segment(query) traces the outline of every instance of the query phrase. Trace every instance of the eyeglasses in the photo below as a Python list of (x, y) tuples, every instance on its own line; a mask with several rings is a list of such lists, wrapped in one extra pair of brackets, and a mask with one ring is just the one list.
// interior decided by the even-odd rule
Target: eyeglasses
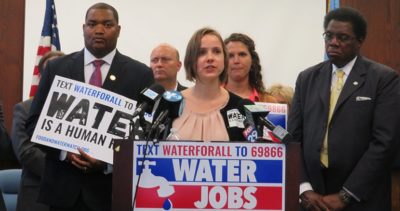
[(357, 38), (346, 34), (340, 33), (333, 33), (328, 31), (323, 33), (323, 37), (326, 42), (331, 41), (335, 36), (336, 38), (336, 40), (340, 42), (346, 42), (350, 40)]

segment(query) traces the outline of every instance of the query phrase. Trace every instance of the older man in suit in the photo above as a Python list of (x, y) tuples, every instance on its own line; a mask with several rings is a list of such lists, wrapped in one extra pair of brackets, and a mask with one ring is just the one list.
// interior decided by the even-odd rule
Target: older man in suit
[[(73, 53), (49, 62), (42, 74), (37, 93), (33, 101), (28, 122), (28, 132), (32, 134), (54, 78), (57, 75), (92, 84), (122, 95), (137, 101), (141, 90), (153, 83), (153, 75), (149, 68), (143, 64), (119, 53), (116, 49), (117, 40), (120, 32), (120, 25), (118, 25), (118, 12), (111, 6), (104, 3), (96, 3), (87, 10), (83, 32), (86, 47), (81, 51)], [(89, 156), (80, 149), (80, 154), (66, 153), (54, 149), (46, 148), (46, 162), (38, 201), (49, 205), (51, 210), (111, 210), (111, 189), (112, 175), (108, 173), (106, 164)]]
[(367, 23), (359, 12), (350, 8), (340, 8), (327, 13), (324, 22), (324, 34), (326, 52), (329, 60), (316, 65), (300, 73), (298, 77), (291, 112), (289, 116), (289, 131), (293, 134), (294, 138), (302, 143), (303, 167), (303, 176), (300, 188), (301, 206), (306, 210), (347, 210), (355, 211), (390, 210), (391, 189), (390, 168), (394, 150), (399, 139), (400, 117), (400, 82), (398, 74), (388, 67), (365, 58), (358, 53), (366, 37)]
[(177, 74), (181, 67), (181, 63), (178, 50), (174, 47), (166, 43), (163, 43), (154, 48), (151, 53), (150, 58), (150, 68), (152, 69), (154, 77), (156, 82), (163, 86), (167, 90), (174, 90), (181, 91), (187, 88), (187, 87), (181, 85), (177, 80)]

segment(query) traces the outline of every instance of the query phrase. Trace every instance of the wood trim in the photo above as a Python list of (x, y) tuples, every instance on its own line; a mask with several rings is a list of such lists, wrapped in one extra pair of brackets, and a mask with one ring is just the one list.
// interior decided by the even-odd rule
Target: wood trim
[(5, 124), (9, 132), (11, 129), (13, 106), (17, 103), (22, 100), (23, 74), (24, 37), (25, 4), (25, 0), (0, 0), (0, 69), (0, 77), (1, 81), (0, 86), (0, 100), (2, 101), (5, 118)]
[(365, 17), (368, 23), (368, 34), (366, 40), (362, 46), (361, 53), (365, 56), (380, 63), (384, 64), (394, 69), (400, 73), (400, 20), (400, 1), (396, 0), (341, 0), (341, 6), (347, 6), (355, 8), (361, 12)]

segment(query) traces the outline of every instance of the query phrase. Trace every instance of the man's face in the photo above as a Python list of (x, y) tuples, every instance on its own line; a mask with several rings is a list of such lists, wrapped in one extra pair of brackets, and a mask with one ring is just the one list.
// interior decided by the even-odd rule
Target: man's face
[(361, 47), (363, 40), (358, 40), (355, 35), (353, 31), (353, 25), (349, 22), (344, 22), (335, 20), (331, 20), (328, 25), (324, 34), (325, 42), (325, 48), (327, 55), (332, 62), (334, 64), (339, 67), (342, 67), (352, 60), (358, 53)]
[(112, 51), (116, 46), (120, 31), (120, 27), (117, 22), (111, 10), (105, 9), (91, 9), (88, 13), (83, 29), (84, 34), (85, 46), (95, 57), (99, 58), (103, 57)]
[(150, 58), (150, 66), (153, 72), (154, 78), (157, 82), (164, 81), (176, 81), (177, 73), (181, 67), (181, 63), (178, 59), (178, 56), (176, 50), (170, 47), (166, 46), (159, 46), (152, 51)]

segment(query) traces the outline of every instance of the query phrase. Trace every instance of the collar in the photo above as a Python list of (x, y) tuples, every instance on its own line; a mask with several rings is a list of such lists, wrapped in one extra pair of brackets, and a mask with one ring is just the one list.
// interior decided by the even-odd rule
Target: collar
[(337, 69), (342, 69), (344, 72), (346, 77), (347, 76), (349, 75), (351, 71), (354, 66), (355, 62), (357, 58), (357, 56), (355, 56), (352, 60), (343, 67), (342, 68), (338, 68), (336, 65), (332, 64), (332, 75), (334, 75)]
[(251, 93), (249, 97), (249, 101), (250, 100), (253, 102), (258, 102), (259, 100), (259, 94), (255, 88), (253, 88)]
[(85, 46), (84, 51), (84, 64), (85, 66), (90, 64), (91, 63), (95, 60), (96, 60), (100, 59), (104, 61), (109, 65), (111, 65), (113, 59), (116, 54), (116, 49), (113, 50), (108, 54), (102, 58), (96, 58)]

